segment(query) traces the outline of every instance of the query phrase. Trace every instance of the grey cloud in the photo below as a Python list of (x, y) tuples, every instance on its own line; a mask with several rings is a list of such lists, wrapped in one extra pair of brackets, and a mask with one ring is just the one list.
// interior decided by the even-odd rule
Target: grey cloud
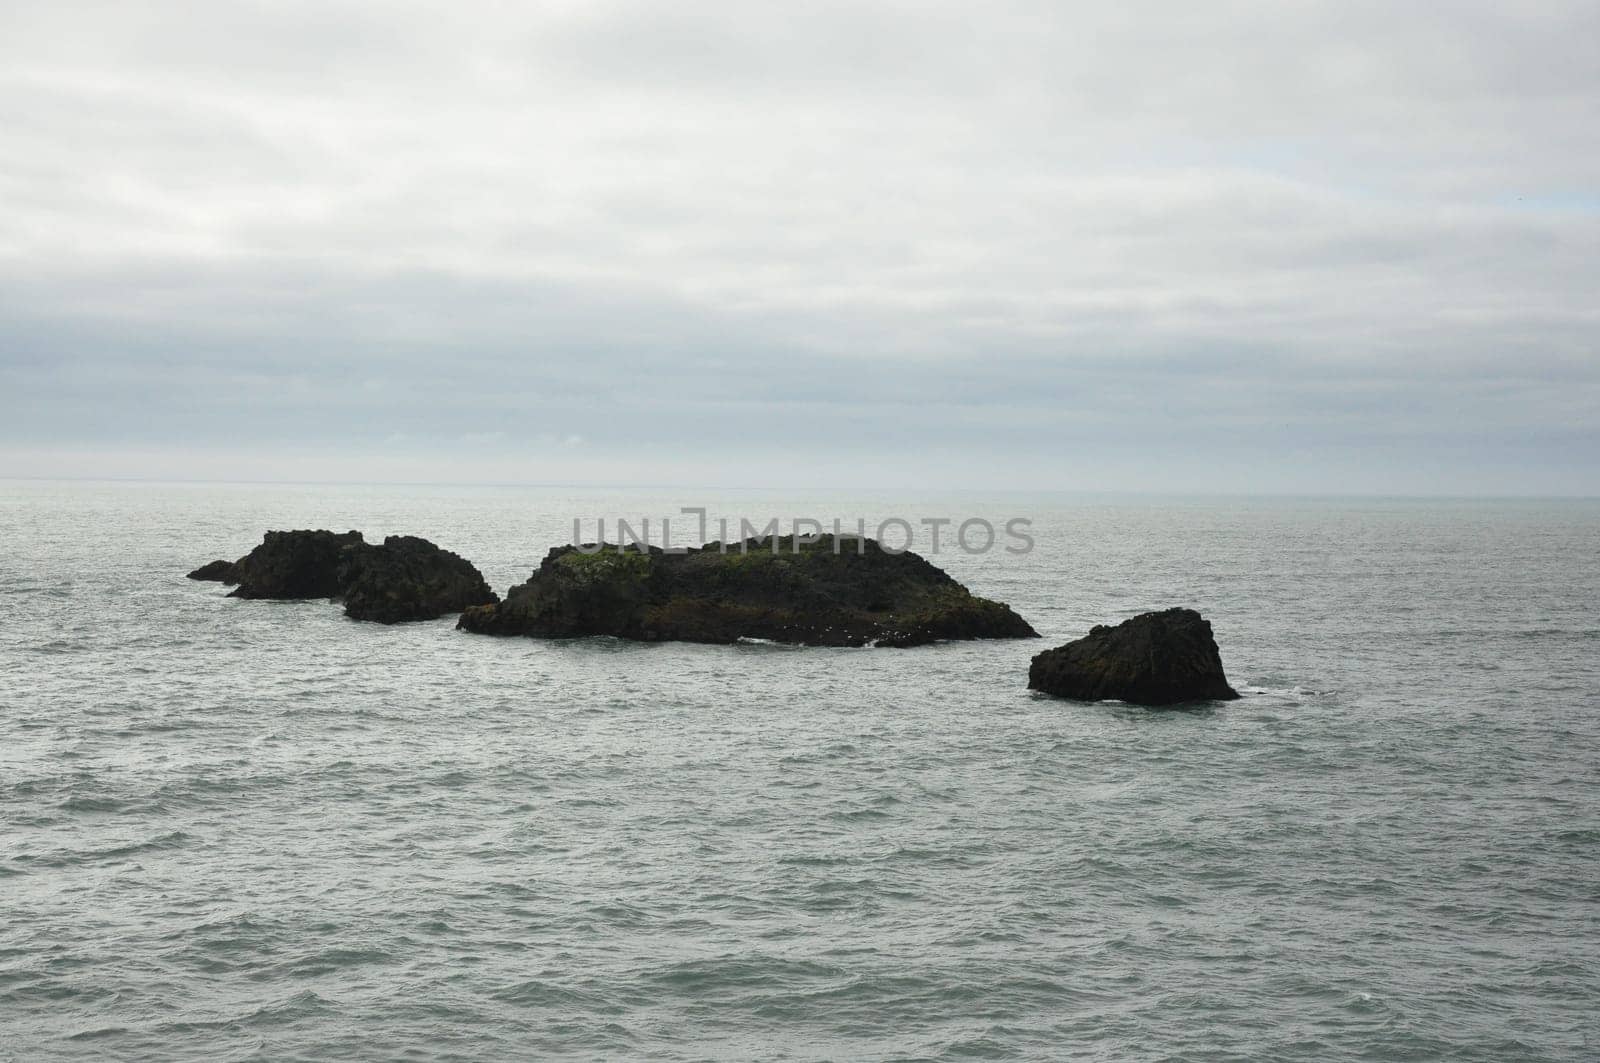
[(250, 470), (297, 446), (338, 453), (345, 472), (385, 469), (395, 447), (514, 469), (517, 449), (581, 435), (583, 453), (669, 476), (749, 440), (780, 456), (785, 438), (808, 446), (756, 475), (808, 482), (871, 466), (892, 483), (1004, 469), (1023, 482), (1063, 486), (1368, 484), (1372, 489), (1600, 490), (1597, 438), (1600, 145), (1599, 13), (1588, 3), (1406, 7), (1365, 3), (1060, 5), (569, 3), (9, 6), (0, 38), (0, 474), (95, 469), (117, 447), (170, 471), (195, 451), (250, 455)]

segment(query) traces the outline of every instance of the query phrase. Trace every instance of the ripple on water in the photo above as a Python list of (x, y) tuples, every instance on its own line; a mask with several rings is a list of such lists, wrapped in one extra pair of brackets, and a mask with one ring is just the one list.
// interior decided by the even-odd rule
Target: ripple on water
[(1244, 700), (1178, 712), (1063, 702), (1024, 689), (1032, 645), (949, 645), (890, 652), (479, 639), (440, 626), (354, 628), (328, 603), (262, 608), (180, 577), (284, 520), (424, 533), (496, 566), (496, 587), (526, 575), (529, 547), (566, 533), (545, 518), (567, 501), (338, 489), (89, 488), (98, 518), (66, 501), (0, 505), (0, 536), (17, 562), (0, 575), (0, 883), (0, 1058), (69, 1060), (888, 1059), (1516, 1060), (1588, 1063), (1600, 970), (1593, 957), (1600, 723), (1590, 702), (1599, 680), (1595, 512), (1493, 510), (1468, 525), (1413, 503), (1064, 506), (1035, 513), (1040, 549), (1011, 569), (951, 556), (950, 569), (977, 589), (998, 587), (1056, 643), (1151, 604), (1192, 602), (1207, 612)]

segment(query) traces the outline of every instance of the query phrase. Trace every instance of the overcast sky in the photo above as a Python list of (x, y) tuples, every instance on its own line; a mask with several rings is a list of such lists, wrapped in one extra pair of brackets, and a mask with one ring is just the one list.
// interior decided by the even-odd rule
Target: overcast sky
[(1600, 493), (1600, 3), (1574, 2), (965, 3), (304, 2), (106, 3), (16, 1), (0, 5), (0, 475), (778, 486), (921, 486), (1304, 492)]

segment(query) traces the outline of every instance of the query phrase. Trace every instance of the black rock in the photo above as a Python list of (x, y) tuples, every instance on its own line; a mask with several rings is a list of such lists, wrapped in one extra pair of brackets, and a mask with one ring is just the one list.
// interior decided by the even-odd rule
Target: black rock
[(251, 599), (343, 599), (347, 616), (384, 623), (432, 619), (470, 607), (499, 601), (472, 563), (419, 537), (390, 536), (380, 545), (367, 544), (360, 532), (335, 533), (325, 530), (267, 531), (261, 544), (236, 563), (216, 561), (188, 574), (194, 579), (215, 579), (239, 584), (230, 596)]
[(339, 566), (344, 547), (364, 542), (359, 531), (338, 534), (324, 530), (267, 531), (262, 543), (234, 565), (239, 586), (229, 596), (250, 599), (289, 599), (332, 598), (340, 595)]
[(424, 539), (410, 536), (388, 536), (380, 547), (359, 543), (346, 547), (342, 552), (338, 577), (348, 617), (388, 624), (403, 621), (432, 619), (473, 606), (497, 603), (498, 598), (471, 562)]
[(1095, 626), (1086, 637), (1034, 656), (1029, 673), (1029, 688), (1080, 700), (1116, 699), (1135, 704), (1159, 706), (1186, 702), (1234, 699), (1240, 697), (1227, 682), (1210, 624), (1192, 609), (1178, 608), (1139, 615), (1113, 627)]
[(824, 536), (797, 549), (794, 537), (762, 538), (722, 546), (716, 542), (681, 554), (608, 545), (593, 554), (569, 545), (552, 549), (527, 582), (511, 589), (501, 604), (465, 609), (457, 627), (477, 633), (545, 637), (607, 635), (636, 640), (729, 643), (745, 638), (828, 646), (914, 646), (942, 639), (1037, 638), (1033, 629), (1006, 605), (973, 596), (965, 587), (918, 555), (885, 551), (872, 539)]
[(239, 581), (235, 571), (236, 562), (218, 559), (201, 566), (188, 573), (186, 578), (199, 581), (214, 581), (226, 584), (234, 584)]

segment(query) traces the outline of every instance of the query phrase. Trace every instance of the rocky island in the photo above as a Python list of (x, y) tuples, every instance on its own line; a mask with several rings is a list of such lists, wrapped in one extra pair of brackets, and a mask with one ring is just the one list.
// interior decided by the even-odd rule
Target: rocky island
[(1176, 608), (1139, 615), (1113, 627), (1098, 625), (1085, 637), (1034, 656), (1029, 673), (1029, 688), (1051, 694), (1086, 701), (1114, 699), (1141, 705), (1158, 706), (1197, 701), (1238, 699), (1239, 695), (1227, 682), (1210, 624), (1192, 609)]
[(473, 606), (499, 601), (471, 562), (420, 537), (391, 535), (380, 544), (367, 544), (359, 531), (296, 530), (267, 532), (261, 544), (236, 562), (213, 561), (187, 574), (190, 579), (237, 584), (230, 597), (276, 600), (322, 598), (343, 600), (346, 616), (388, 624), (405, 621), (429, 620)]
[(953, 578), (915, 553), (886, 551), (873, 539), (824, 535), (815, 538), (767, 537), (670, 553), (656, 547), (622, 549), (612, 544), (553, 547), (528, 581), (511, 589), (503, 602), (475, 606), (464, 610), (457, 627), (470, 632), (510, 636), (565, 637), (607, 635), (636, 640), (730, 643), (749, 638), (821, 646), (915, 646), (945, 639), (1034, 638), (1038, 633), (1006, 605), (975, 596)]

